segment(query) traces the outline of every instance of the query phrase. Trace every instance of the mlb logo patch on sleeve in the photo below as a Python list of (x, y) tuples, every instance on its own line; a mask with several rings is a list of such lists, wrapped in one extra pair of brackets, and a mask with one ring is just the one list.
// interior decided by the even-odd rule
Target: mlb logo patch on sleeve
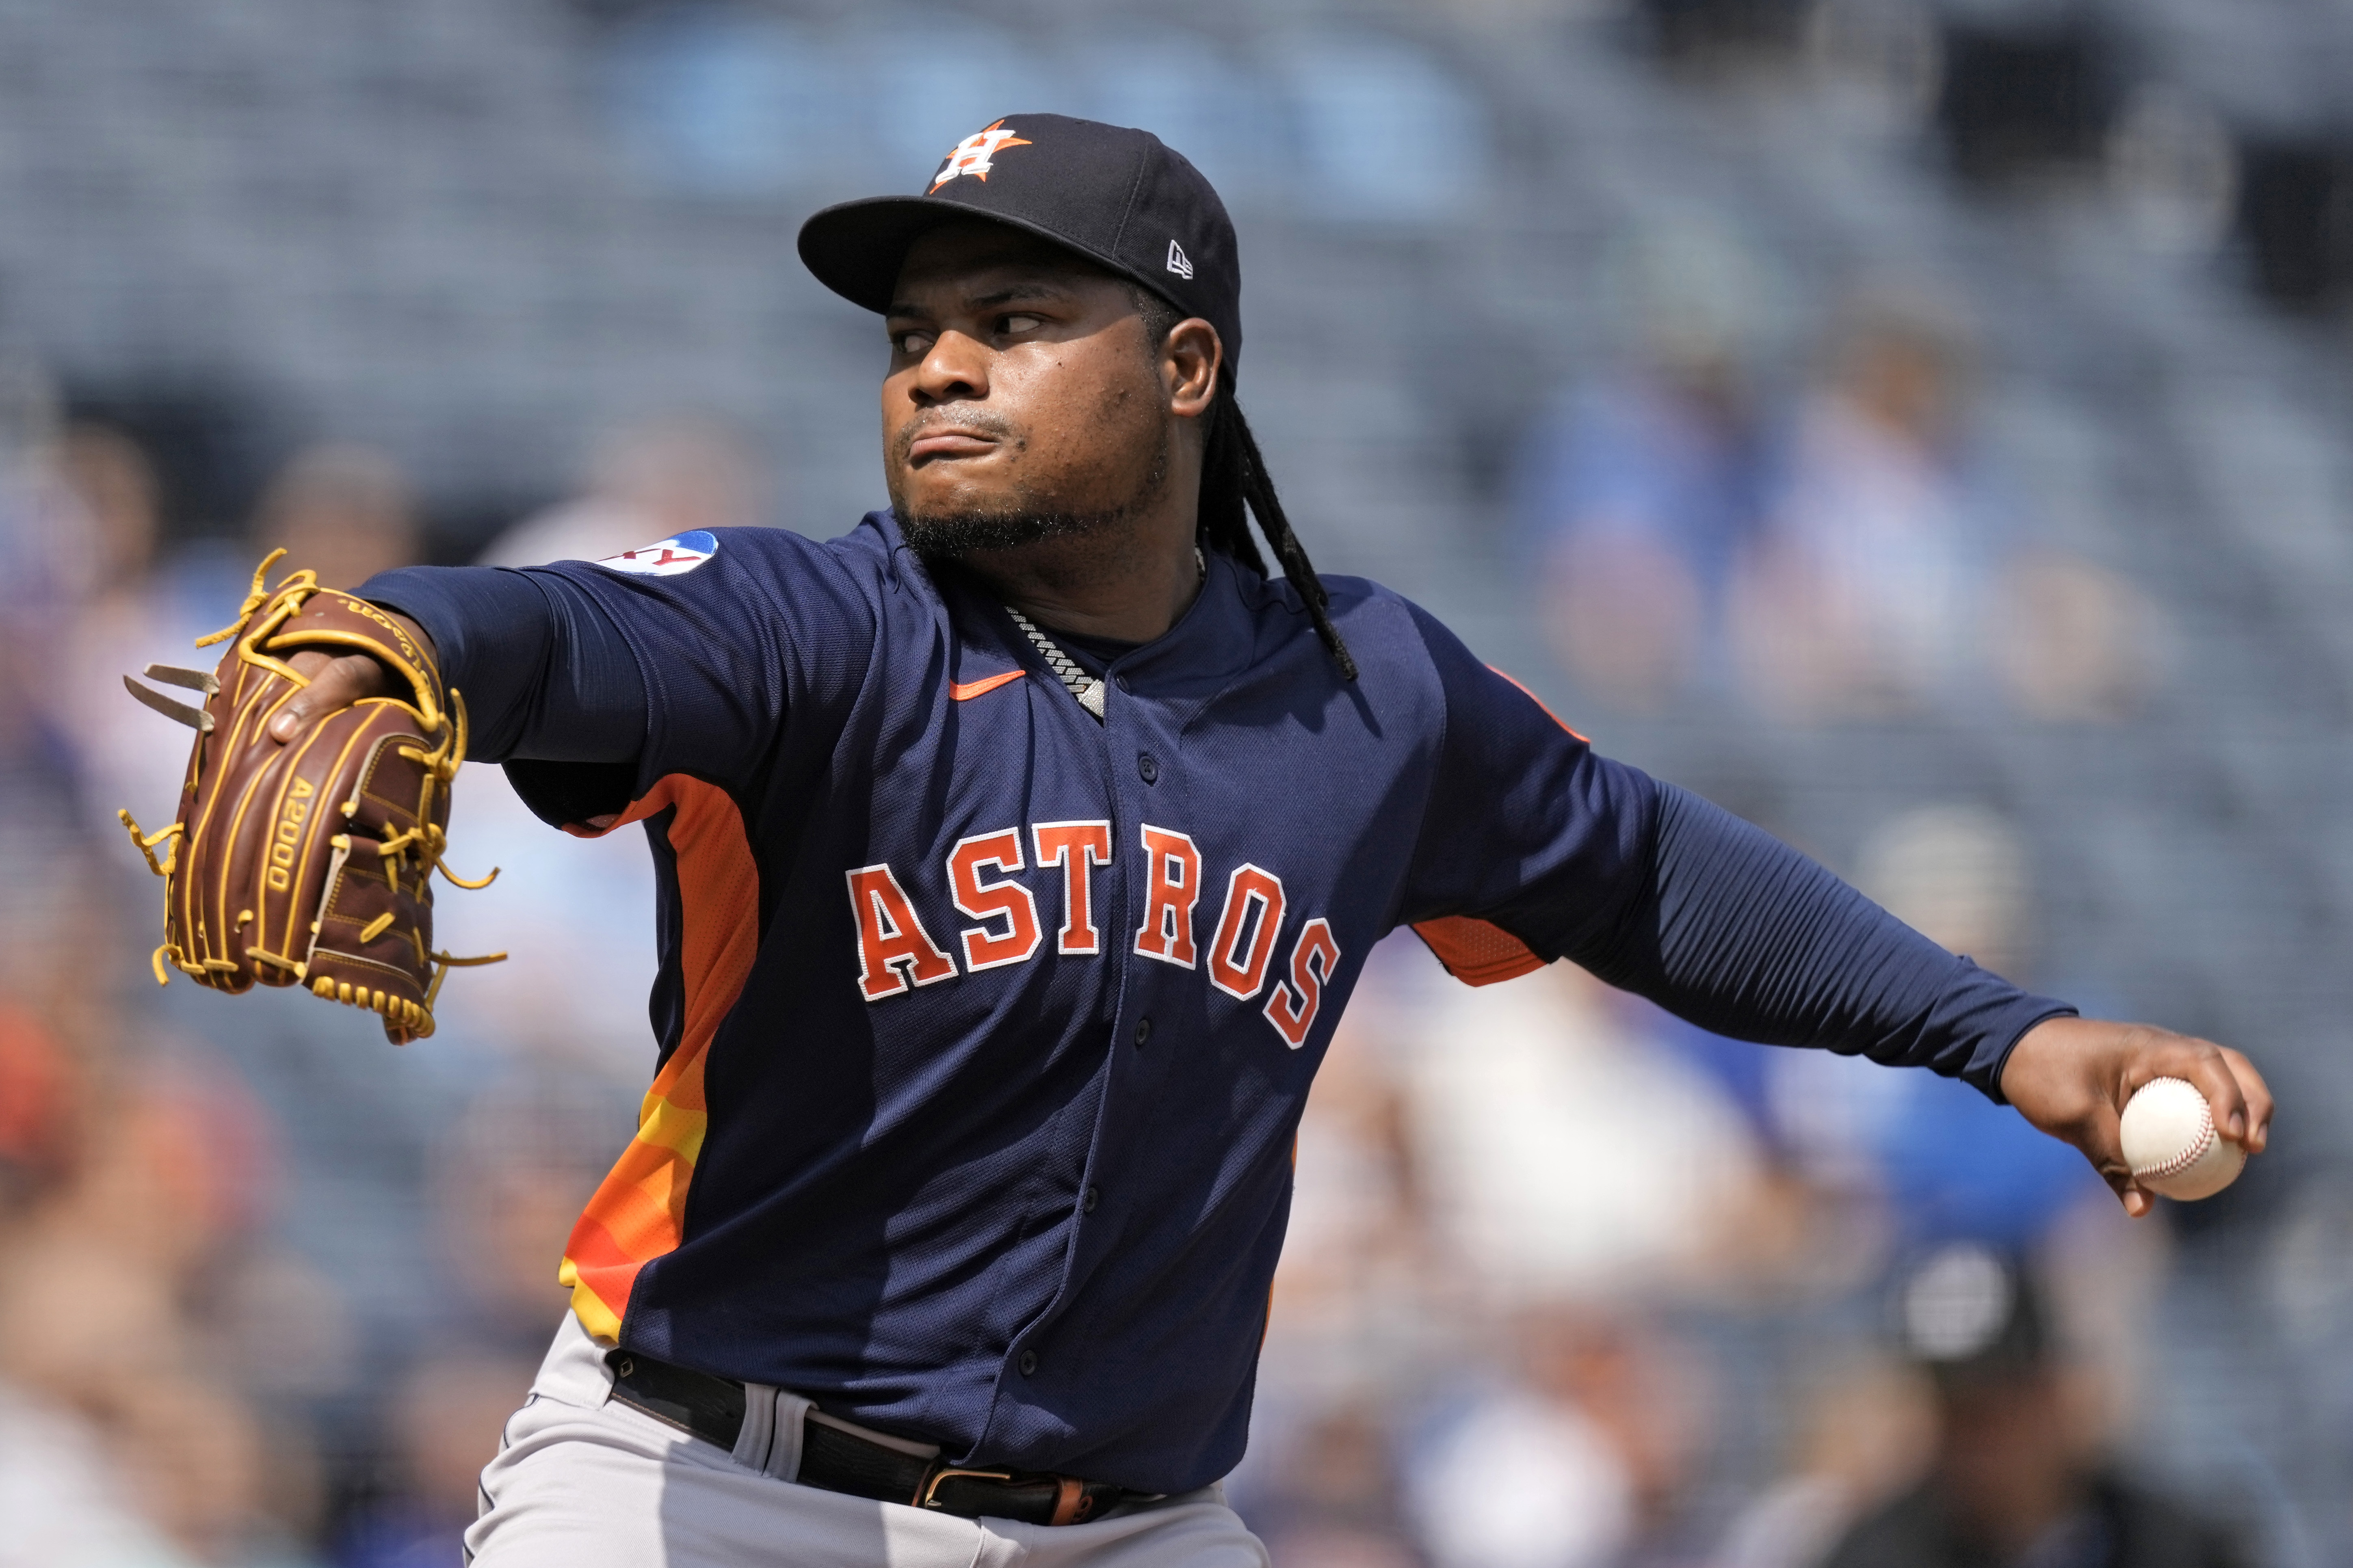
[(609, 569), (637, 574), (662, 576), (681, 574), (693, 570), (715, 555), (718, 542), (712, 531), (697, 530), (683, 532), (648, 545), (641, 546), (596, 563)]

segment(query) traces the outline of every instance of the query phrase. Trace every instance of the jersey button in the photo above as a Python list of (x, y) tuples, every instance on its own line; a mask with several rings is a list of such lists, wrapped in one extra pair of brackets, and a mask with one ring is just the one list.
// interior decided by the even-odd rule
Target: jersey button
[(1146, 784), (1155, 784), (1158, 774), (1158, 765), (1155, 757), (1149, 752), (1139, 753), (1137, 761), (1139, 774)]
[(1134, 1044), (1141, 1048), (1148, 1042), (1152, 1030), (1152, 1021), (1146, 1016), (1139, 1019), (1134, 1031)]
[(1124, 674), (1113, 676), (1113, 684), (1124, 694), (1130, 690), (1130, 685), (1128, 678)]
[(1018, 1358), (1018, 1366), (1021, 1374), (1026, 1377), (1033, 1374), (1039, 1366), (1039, 1358), (1033, 1350), (1025, 1350)]
[(1081, 1209), (1082, 1213), (1092, 1213), (1099, 1205), (1100, 1194), (1097, 1186), (1091, 1184), (1085, 1188), (1082, 1197)]

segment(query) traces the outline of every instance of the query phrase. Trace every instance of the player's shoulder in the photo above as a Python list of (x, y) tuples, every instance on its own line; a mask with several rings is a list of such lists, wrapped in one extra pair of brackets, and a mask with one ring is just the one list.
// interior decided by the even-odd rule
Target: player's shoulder
[(1327, 698), (1377, 720), (1384, 731), (1398, 738), (1443, 734), (1463, 683), (1477, 680), (1483, 668), (1424, 608), (1391, 587), (1371, 579), (1342, 574), (1319, 574), (1329, 616), (1358, 675), (1355, 681), (1341, 680), (1336, 664), (1321, 649), (1311, 615), (1297, 589), (1279, 572), (1266, 579), (1244, 570), (1234, 574), (1255, 618), (1256, 659), (1268, 670), (1282, 670), (1284, 679), (1329, 680)]
[(891, 552), (880, 543), (871, 518), (837, 539), (818, 540), (785, 528), (749, 526), (688, 531), (594, 562), (567, 562), (543, 569), (575, 581), (646, 658), (745, 656), (791, 668), (803, 688), (847, 692), (855, 689), (894, 617), (889, 578)]
[(896, 540), (885, 537), (885, 514), (869, 513), (847, 531), (832, 537), (819, 538), (783, 526), (746, 525), (678, 536), (693, 540), (714, 559), (730, 558), (744, 567), (834, 570), (862, 575), (877, 575), (888, 567)]
[[(1356, 576), (1322, 574), (1332, 620), (1364, 675), (1403, 685), (1451, 730), (1552, 735), (1558, 731), (1583, 745), (1586, 739), (1521, 680), (1479, 654), (1464, 638), (1424, 605), (1377, 582)], [(1304, 619), (1305, 608), (1288, 582), (1277, 576), (1266, 591)]]
[(634, 582), (657, 596), (739, 595), (789, 600), (810, 593), (862, 595), (865, 591), (878, 589), (890, 572), (892, 550), (871, 514), (842, 536), (819, 540), (784, 527), (753, 525), (682, 531), (608, 557), (563, 565)]
[[(1327, 610), (1337, 625), (1343, 618), (1377, 622), (1410, 611), (1409, 602), (1398, 593), (1368, 578), (1320, 572), (1317, 576), (1327, 596)], [(1254, 599), (1261, 613), (1282, 613), (1303, 616), (1308, 612), (1297, 589), (1278, 569), (1261, 579), (1246, 570), (1237, 569), (1235, 575), (1246, 596)]]
[[(1430, 612), (1398, 591), (1369, 578), (1338, 574), (1317, 574), (1327, 596), (1327, 614), (1353, 651), (1362, 645), (1368, 653), (1379, 650), (1426, 667), (1432, 661), (1431, 635), (1451, 642), (1451, 636)], [(1262, 611), (1276, 611), (1305, 620), (1308, 611), (1296, 588), (1280, 572), (1264, 580), (1261, 589)]]
[(744, 529), (750, 548), (760, 552), (758, 559), (774, 569), (819, 574), (845, 586), (853, 586), (877, 602), (892, 597), (911, 597), (929, 608), (939, 599), (935, 585), (901, 534), (893, 515), (887, 509), (868, 512), (847, 532), (819, 540), (783, 528)]

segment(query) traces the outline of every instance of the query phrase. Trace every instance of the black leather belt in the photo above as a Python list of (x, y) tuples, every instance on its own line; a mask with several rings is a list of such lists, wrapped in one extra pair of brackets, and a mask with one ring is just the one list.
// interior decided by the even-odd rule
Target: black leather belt
[[(804, 1419), (797, 1483), (850, 1495), (975, 1518), (989, 1517), (1042, 1525), (1072, 1524), (1100, 1516), (1123, 1502), (1157, 1496), (1055, 1474), (950, 1466), (894, 1448), (818, 1420)], [(742, 1384), (617, 1349), (605, 1357), (614, 1378), (612, 1397), (672, 1426), (733, 1452), (745, 1419), (746, 1395)]]

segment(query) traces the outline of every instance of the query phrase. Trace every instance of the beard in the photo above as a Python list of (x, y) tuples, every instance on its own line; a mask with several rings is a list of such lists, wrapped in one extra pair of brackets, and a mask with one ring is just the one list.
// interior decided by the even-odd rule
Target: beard
[[(1160, 501), (1169, 487), (1170, 447), (1164, 432), (1150, 463), (1124, 498), (1092, 507), (1074, 508), (1062, 500), (1020, 487), (1008, 499), (987, 505), (923, 508), (893, 495), (894, 510), (903, 539), (919, 555), (931, 562), (956, 561), (970, 552), (1005, 551), (1054, 540), (1097, 539), (1108, 542)], [(917, 436), (912, 427), (898, 438), (902, 454)], [(960, 423), (977, 423), (967, 416)]]
[(1018, 503), (1007, 509), (962, 508), (909, 511), (900, 515), (901, 532), (908, 544), (927, 560), (956, 560), (968, 552), (1007, 550), (1059, 538), (1082, 538), (1112, 531), (1133, 513), (1126, 508), (1093, 512), (1052, 511)]

